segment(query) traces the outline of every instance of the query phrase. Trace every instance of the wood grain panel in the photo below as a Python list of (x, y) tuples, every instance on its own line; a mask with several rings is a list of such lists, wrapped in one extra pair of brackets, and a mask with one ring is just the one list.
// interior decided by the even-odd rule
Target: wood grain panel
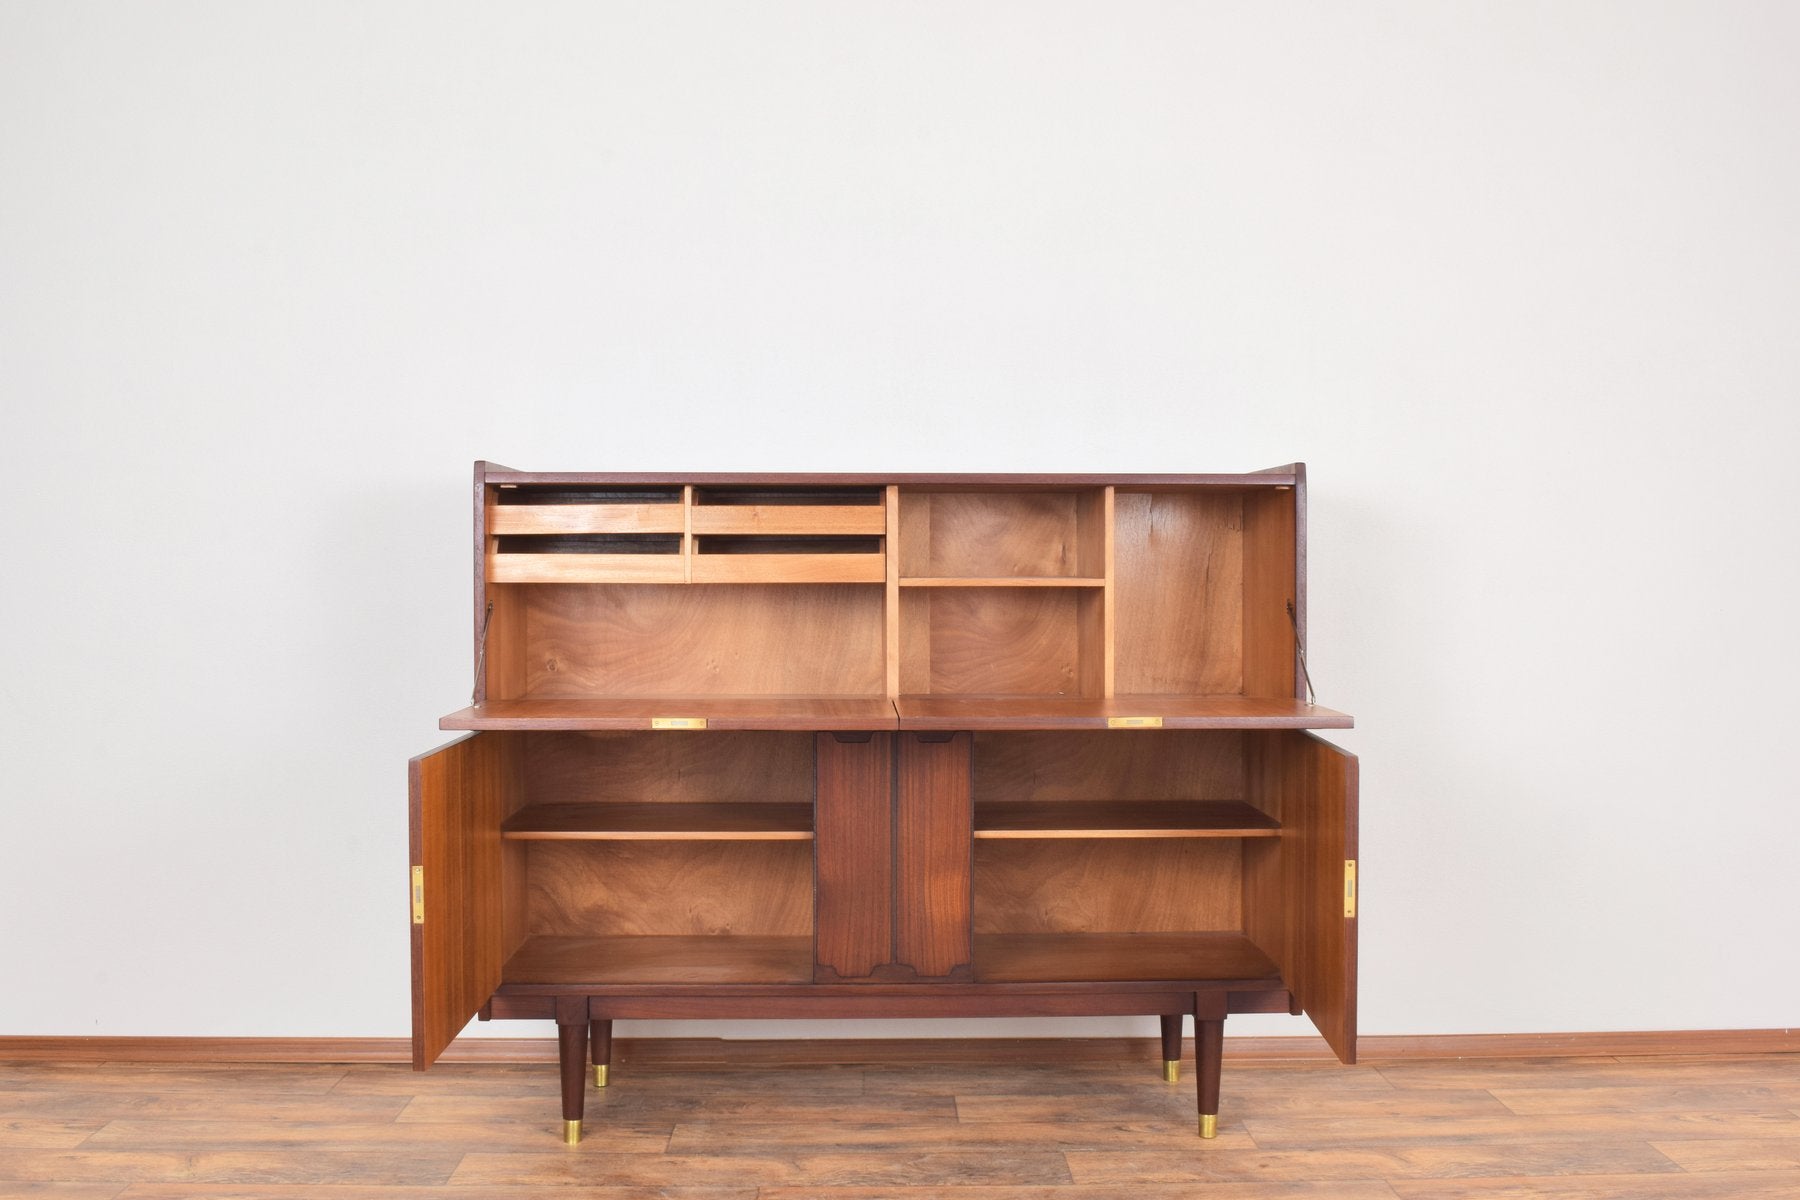
[(422, 1070), (438, 1056), (498, 986), (501, 966), (507, 954), (501, 823), (519, 798), (516, 770), (505, 735), (473, 735), (409, 761), (410, 823), (410, 863), (423, 869), (424, 922), (411, 924), (414, 1067)]
[(1109, 729), (1113, 719), (1137, 720), (1154, 717), (1161, 728), (1199, 730), (1349, 728), (1355, 723), (1350, 715), (1290, 698), (1231, 696), (1155, 696), (1122, 694), (1111, 699), (1063, 695), (932, 695), (904, 694), (894, 701), (901, 728), (924, 730), (1054, 730)]
[(894, 831), (892, 809), (894, 758), (894, 734), (878, 733), (863, 741), (842, 741), (828, 733), (816, 737), (815, 885), (816, 893), (816, 975), (821, 981), (871, 978), (877, 967), (892, 961), (893, 937)]
[(971, 954), (971, 735), (963, 733), (944, 741), (926, 741), (915, 735), (899, 735), (895, 803), (894, 958), (924, 979), (966, 974)]
[(933, 693), (1022, 694), (1080, 694), (1084, 678), (1078, 589), (930, 588), (922, 596), (903, 590), (902, 605), (927, 605), (927, 644), (923, 648), (907, 647), (908, 655), (923, 652), (929, 661), (928, 690)]
[(604, 801), (685, 804), (811, 804), (813, 792), (813, 736), (809, 733), (709, 731), (699, 736), (667, 731), (619, 733), (533, 733), (521, 735), (526, 788), (534, 805)]
[(1097, 535), (1080, 522), (1084, 502), (1093, 518), (1091, 492), (1050, 492), (902, 493), (901, 576), (1056, 576), (1099, 575), (1100, 564), (1083, 562), (1084, 545), (1091, 552)]
[(828, 695), (881, 696), (884, 688), (882, 588), (856, 585), (774, 586), (540, 587), (528, 591), (525, 681), (529, 697)]
[(1295, 651), (1294, 628), (1287, 614), (1287, 604), (1299, 597), (1296, 534), (1296, 492), (1288, 488), (1245, 496), (1243, 503), (1244, 577), (1243, 634), (1244, 690), (1249, 695), (1304, 696)]
[(529, 928), (533, 935), (808, 935), (812, 927), (811, 855), (807, 843), (794, 841), (721, 842), (567, 841), (527, 841), (529, 868)]
[(1229, 839), (1099, 840), (979, 840), (974, 849), (974, 928), (976, 933), (1145, 932), (1153, 933), (1240, 929), (1242, 922), (1239, 842)]
[(1119, 492), (1115, 498), (1116, 613), (1116, 688), (1119, 694), (1217, 695), (1243, 693), (1243, 614), (1244, 562), (1242, 497), (1234, 493), (1174, 492)]
[(975, 735), (974, 785), (978, 803), (1085, 801), (1124, 798), (1143, 800), (1243, 799), (1245, 792), (1245, 734), (1234, 732), (1132, 731), (988, 732)]
[[(1282, 822), (1283, 835), (1272, 860), (1263, 848), (1250, 849), (1252, 859), (1247, 868), (1246, 903), (1255, 909), (1245, 927), (1281, 965), (1284, 980), (1326, 1041), (1346, 1064), (1356, 1061), (1357, 918), (1345, 916), (1345, 861), (1357, 858), (1358, 782), (1356, 757), (1303, 732), (1256, 734), (1250, 744), (1250, 795), (1253, 802)], [(1269, 935), (1279, 912), (1280, 936)]]

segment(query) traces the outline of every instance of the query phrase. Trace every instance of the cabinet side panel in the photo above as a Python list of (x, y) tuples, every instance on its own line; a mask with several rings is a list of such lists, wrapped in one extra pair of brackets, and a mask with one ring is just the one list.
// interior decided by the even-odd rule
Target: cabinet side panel
[(821, 981), (869, 978), (878, 967), (891, 961), (893, 914), (893, 734), (874, 733), (864, 741), (840, 741), (833, 733), (816, 736), (815, 859), (815, 977)]
[(1246, 496), (1244, 503), (1244, 616), (1243, 621), (1244, 691), (1247, 695), (1288, 697), (1300, 695), (1295, 644), (1295, 627), (1288, 617), (1287, 604), (1296, 603), (1296, 620), (1302, 615), (1299, 608), (1296, 492), (1291, 489), (1275, 489)]
[[(1257, 861), (1246, 880), (1246, 901), (1254, 910), (1246, 930), (1279, 965), (1290, 991), (1341, 1060), (1354, 1063), (1356, 1038), (1357, 918), (1346, 909), (1346, 863), (1357, 859), (1358, 765), (1355, 757), (1306, 733), (1261, 734), (1250, 772), (1253, 800), (1282, 819), (1278, 863)], [(1256, 934), (1276, 920), (1281, 923), (1280, 946), (1265, 944)]]
[(477, 733), (413, 760), (409, 765), (411, 863), (422, 870), (422, 919), (412, 925), (413, 971), (414, 1067), (421, 1070), (437, 1058), (499, 985), (505, 952), (504, 877), (500, 826), (510, 802), (510, 774), (499, 736)]
[(968, 973), (971, 968), (971, 846), (972, 842), (971, 733), (958, 733), (946, 741), (925, 741), (917, 735), (899, 734), (896, 804), (895, 960), (925, 979)]

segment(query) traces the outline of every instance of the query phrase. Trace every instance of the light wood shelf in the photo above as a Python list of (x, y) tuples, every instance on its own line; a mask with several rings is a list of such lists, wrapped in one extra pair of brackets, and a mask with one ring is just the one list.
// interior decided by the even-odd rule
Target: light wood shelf
[(1101, 588), (1107, 582), (1101, 577), (1043, 576), (930, 577), (902, 577), (898, 581), (900, 587), (961, 588), (1047, 588), (1056, 587)]
[(934, 730), (1030, 730), (1135, 728), (1196, 729), (1315, 729), (1352, 727), (1351, 716), (1292, 698), (1241, 696), (1119, 696), (1108, 699), (1060, 695), (991, 696), (947, 694), (943, 695), (902, 695), (895, 701), (901, 729)]

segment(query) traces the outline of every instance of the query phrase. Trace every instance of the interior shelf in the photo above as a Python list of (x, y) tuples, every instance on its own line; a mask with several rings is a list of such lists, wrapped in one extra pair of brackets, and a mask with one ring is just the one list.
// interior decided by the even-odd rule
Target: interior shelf
[(560, 698), (493, 700), (454, 712), (440, 719), (441, 730), (563, 730), (580, 731), (673, 729), (863, 731), (895, 728), (894, 705), (884, 696), (814, 696), (774, 695), (752, 696)]
[(511, 840), (658, 840), (662, 841), (811, 840), (813, 811), (810, 803), (641, 803), (599, 802), (570, 804), (534, 804), (516, 812), (502, 824), (502, 836)]
[(1280, 823), (1256, 807), (1242, 801), (1105, 800), (1101, 801), (1016, 801), (977, 803), (974, 811), (975, 839), (1175, 838), (1244, 838), (1280, 836)]
[(1108, 699), (1063, 695), (997, 696), (934, 694), (900, 696), (895, 702), (901, 729), (936, 730), (1025, 730), (1139, 728), (1201, 729), (1313, 729), (1353, 727), (1350, 715), (1292, 698), (1231, 695), (1199, 696), (1120, 696)]
[(1070, 576), (956, 576), (952, 577), (902, 577), (897, 581), (900, 587), (968, 587), (979, 588), (1064, 587), (1103, 588), (1106, 582), (1103, 577)]
[(539, 935), (528, 938), (502, 969), (504, 985), (721, 984), (792, 984), (812, 981), (812, 937), (802, 936), (723, 935), (672, 935), (584, 937)]
[(1248, 986), (1280, 986), (1280, 971), (1272, 960), (1246, 936), (1233, 932), (1201, 933), (1061, 933), (975, 934), (973, 958), (977, 983), (1136, 982), (1241, 982)]

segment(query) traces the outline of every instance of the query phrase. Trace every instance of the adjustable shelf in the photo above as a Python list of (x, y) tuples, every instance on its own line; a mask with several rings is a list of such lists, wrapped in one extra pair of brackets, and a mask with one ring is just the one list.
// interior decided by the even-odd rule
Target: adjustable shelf
[(624, 984), (665, 985), (795, 984), (810, 982), (812, 974), (812, 938), (802, 936), (724, 935), (597, 936), (530, 936), (505, 963), (501, 976), (504, 985), (551, 985), (605, 987)]
[(1248, 988), (1280, 980), (1281, 972), (1274, 962), (1244, 934), (1231, 932), (1199, 932), (1191, 933), (1027, 933), (977, 934), (974, 939), (975, 979), (980, 983), (1196, 982), (1239, 983)]

